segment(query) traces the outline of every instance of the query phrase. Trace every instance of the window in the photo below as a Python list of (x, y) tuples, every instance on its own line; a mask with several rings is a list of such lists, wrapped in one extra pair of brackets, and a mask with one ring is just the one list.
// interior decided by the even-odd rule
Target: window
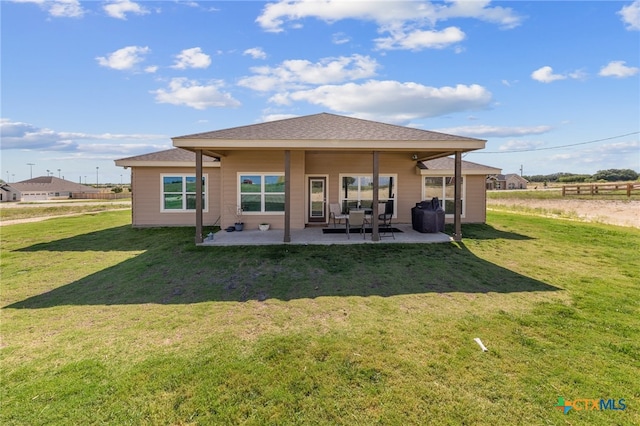
[[(349, 208), (354, 208), (358, 207), (367, 208), (372, 208), (373, 200), (373, 177), (370, 175), (341, 175), (341, 192), (340, 199), (343, 212), (347, 212)], [(378, 186), (378, 198), (379, 202), (385, 202), (394, 197), (396, 181), (397, 179), (395, 175), (380, 175)]]
[(284, 174), (252, 174), (244, 173), (239, 175), (239, 203), (244, 213), (284, 212), (285, 197), (284, 180)]
[[(451, 176), (446, 177), (424, 177), (423, 196), (423, 200), (429, 200), (436, 196), (439, 199), (441, 207), (445, 210), (445, 214), (452, 215), (454, 214), (455, 204), (455, 178)], [(462, 189), (461, 194), (463, 217), (464, 215), (464, 209), (465, 205), (464, 201), (465, 195), (465, 189), (464, 180), (461, 176)]]
[[(161, 211), (187, 211), (196, 209), (196, 177), (193, 175), (162, 175), (161, 190), (162, 191), (161, 198), (162, 202)], [(203, 175), (203, 192), (202, 196), (203, 210), (207, 210), (205, 202), (206, 197), (203, 195), (207, 193), (206, 186), (206, 179)]]

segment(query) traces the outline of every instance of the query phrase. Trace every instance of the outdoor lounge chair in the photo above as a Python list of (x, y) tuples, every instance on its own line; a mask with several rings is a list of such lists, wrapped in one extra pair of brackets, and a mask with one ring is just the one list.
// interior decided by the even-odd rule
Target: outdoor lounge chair
[(333, 222), (334, 228), (336, 227), (336, 221), (337, 219), (339, 224), (342, 219), (348, 219), (348, 215), (342, 213), (340, 206), (338, 203), (331, 203), (330, 206), (330, 221), (332, 218)]
[(348, 216), (347, 225), (347, 235), (350, 240), (350, 235), (351, 229), (358, 229), (363, 236), (363, 240), (366, 236), (365, 225), (365, 210), (351, 210)]

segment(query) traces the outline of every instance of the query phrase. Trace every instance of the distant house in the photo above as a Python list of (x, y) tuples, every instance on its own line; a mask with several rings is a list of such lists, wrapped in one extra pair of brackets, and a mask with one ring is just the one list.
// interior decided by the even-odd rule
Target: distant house
[(13, 188), (11, 184), (3, 183), (5, 184), (0, 185), (0, 202), (14, 201), (18, 201), (19, 197), (19, 191)]
[(489, 190), (499, 190), (526, 189), (529, 182), (518, 174), (513, 173), (511, 174), (501, 174), (489, 175), (486, 180), (486, 188)]
[[(379, 241), (376, 212), (381, 202), (390, 202), (394, 223), (412, 224), (412, 209), (417, 202), (437, 196), (442, 200), (446, 213), (446, 220), (454, 224), (454, 239), (461, 239), (461, 223), (485, 222), (485, 183), (487, 175), (501, 173), (500, 169), (477, 165), (467, 168), (461, 160), (463, 153), (485, 148), (485, 140), (441, 133), (325, 113), (317, 114), (171, 138), (175, 147), (179, 149), (116, 160), (116, 166), (132, 168), (132, 226), (196, 226), (196, 243), (202, 242), (203, 226), (218, 224), (224, 229), (241, 220), (248, 228), (255, 228), (261, 223), (270, 223), (271, 228), (284, 230), (283, 242), (291, 242), (291, 230), (329, 223), (329, 204), (338, 203), (345, 212), (355, 205), (372, 209), (372, 241)], [(446, 161), (446, 166), (434, 167), (430, 160)]]
[(16, 192), (17, 201), (33, 201), (44, 200), (67, 199), (72, 197), (72, 194), (92, 194), (101, 192), (98, 189), (91, 187), (51, 176), (42, 176), (27, 180), (9, 184)]

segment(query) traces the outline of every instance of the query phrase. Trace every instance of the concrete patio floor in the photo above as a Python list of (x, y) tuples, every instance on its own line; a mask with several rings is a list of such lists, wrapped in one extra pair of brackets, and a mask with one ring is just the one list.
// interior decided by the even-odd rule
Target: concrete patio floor
[(349, 240), (346, 234), (323, 234), (322, 227), (311, 227), (300, 230), (291, 230), (291, 242), (283, 243), (284, 230), (275, 230), (261, 231), (257, 229), (229, 232), (222, 230), (214, 234), (213, 239), (207, 238), (197, 246), (227, 246), (250, 245), (279, 245), (283, 244), (304, 245), (362, 244), (426, 243), (444, 243), (453, 241), (452, 237), (443, 233), (421, 233), (414, 231), (410, 224), (394, 224), (394, 227), (403, 232), (395, 232), (395, 240), (391, 236), (381, 237), (379, 242), (371, 241), (371, 233), (365, 234), (365, 238), (359, 233), (352, 233)]

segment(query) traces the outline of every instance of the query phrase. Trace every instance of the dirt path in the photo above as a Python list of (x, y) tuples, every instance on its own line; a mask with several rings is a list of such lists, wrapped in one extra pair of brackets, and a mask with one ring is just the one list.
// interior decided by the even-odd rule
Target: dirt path
[(558, 212), (562, 212), (565, 217), (574, 217), (581, 220), (611, 224), (615, 225), (635, 227), (640, 228), (640, 201), (591, 200), (574, 200), (570, 199), (550, 200), (495, 199), (487, 199), (487, 208), (500, 205), (527, 208), (540, 209), (542, 214), (553, 216), (558, 214)]
[(101, 204), (107, 204), (110, 206), (116, 206), (119, 208), (109, 208), (84, 212), (42, 216), (21, 219), (1, 220), (0, 222), (0, 226), (7, 226), (17, 224), (44, 221), (52, 218), (77, 216), (85, 214), (93, 214), (108, 211), (126, 210), (130, 208), (131, 204), (131, 201), (121, 201), (89, 202), (67, 201), (55, 200), (57, 201), (45, 201), (29, 203), (0, 203), (0, 209), (25, 208), (39, 208), (46, 207), (69, 206), (98, 206)]

